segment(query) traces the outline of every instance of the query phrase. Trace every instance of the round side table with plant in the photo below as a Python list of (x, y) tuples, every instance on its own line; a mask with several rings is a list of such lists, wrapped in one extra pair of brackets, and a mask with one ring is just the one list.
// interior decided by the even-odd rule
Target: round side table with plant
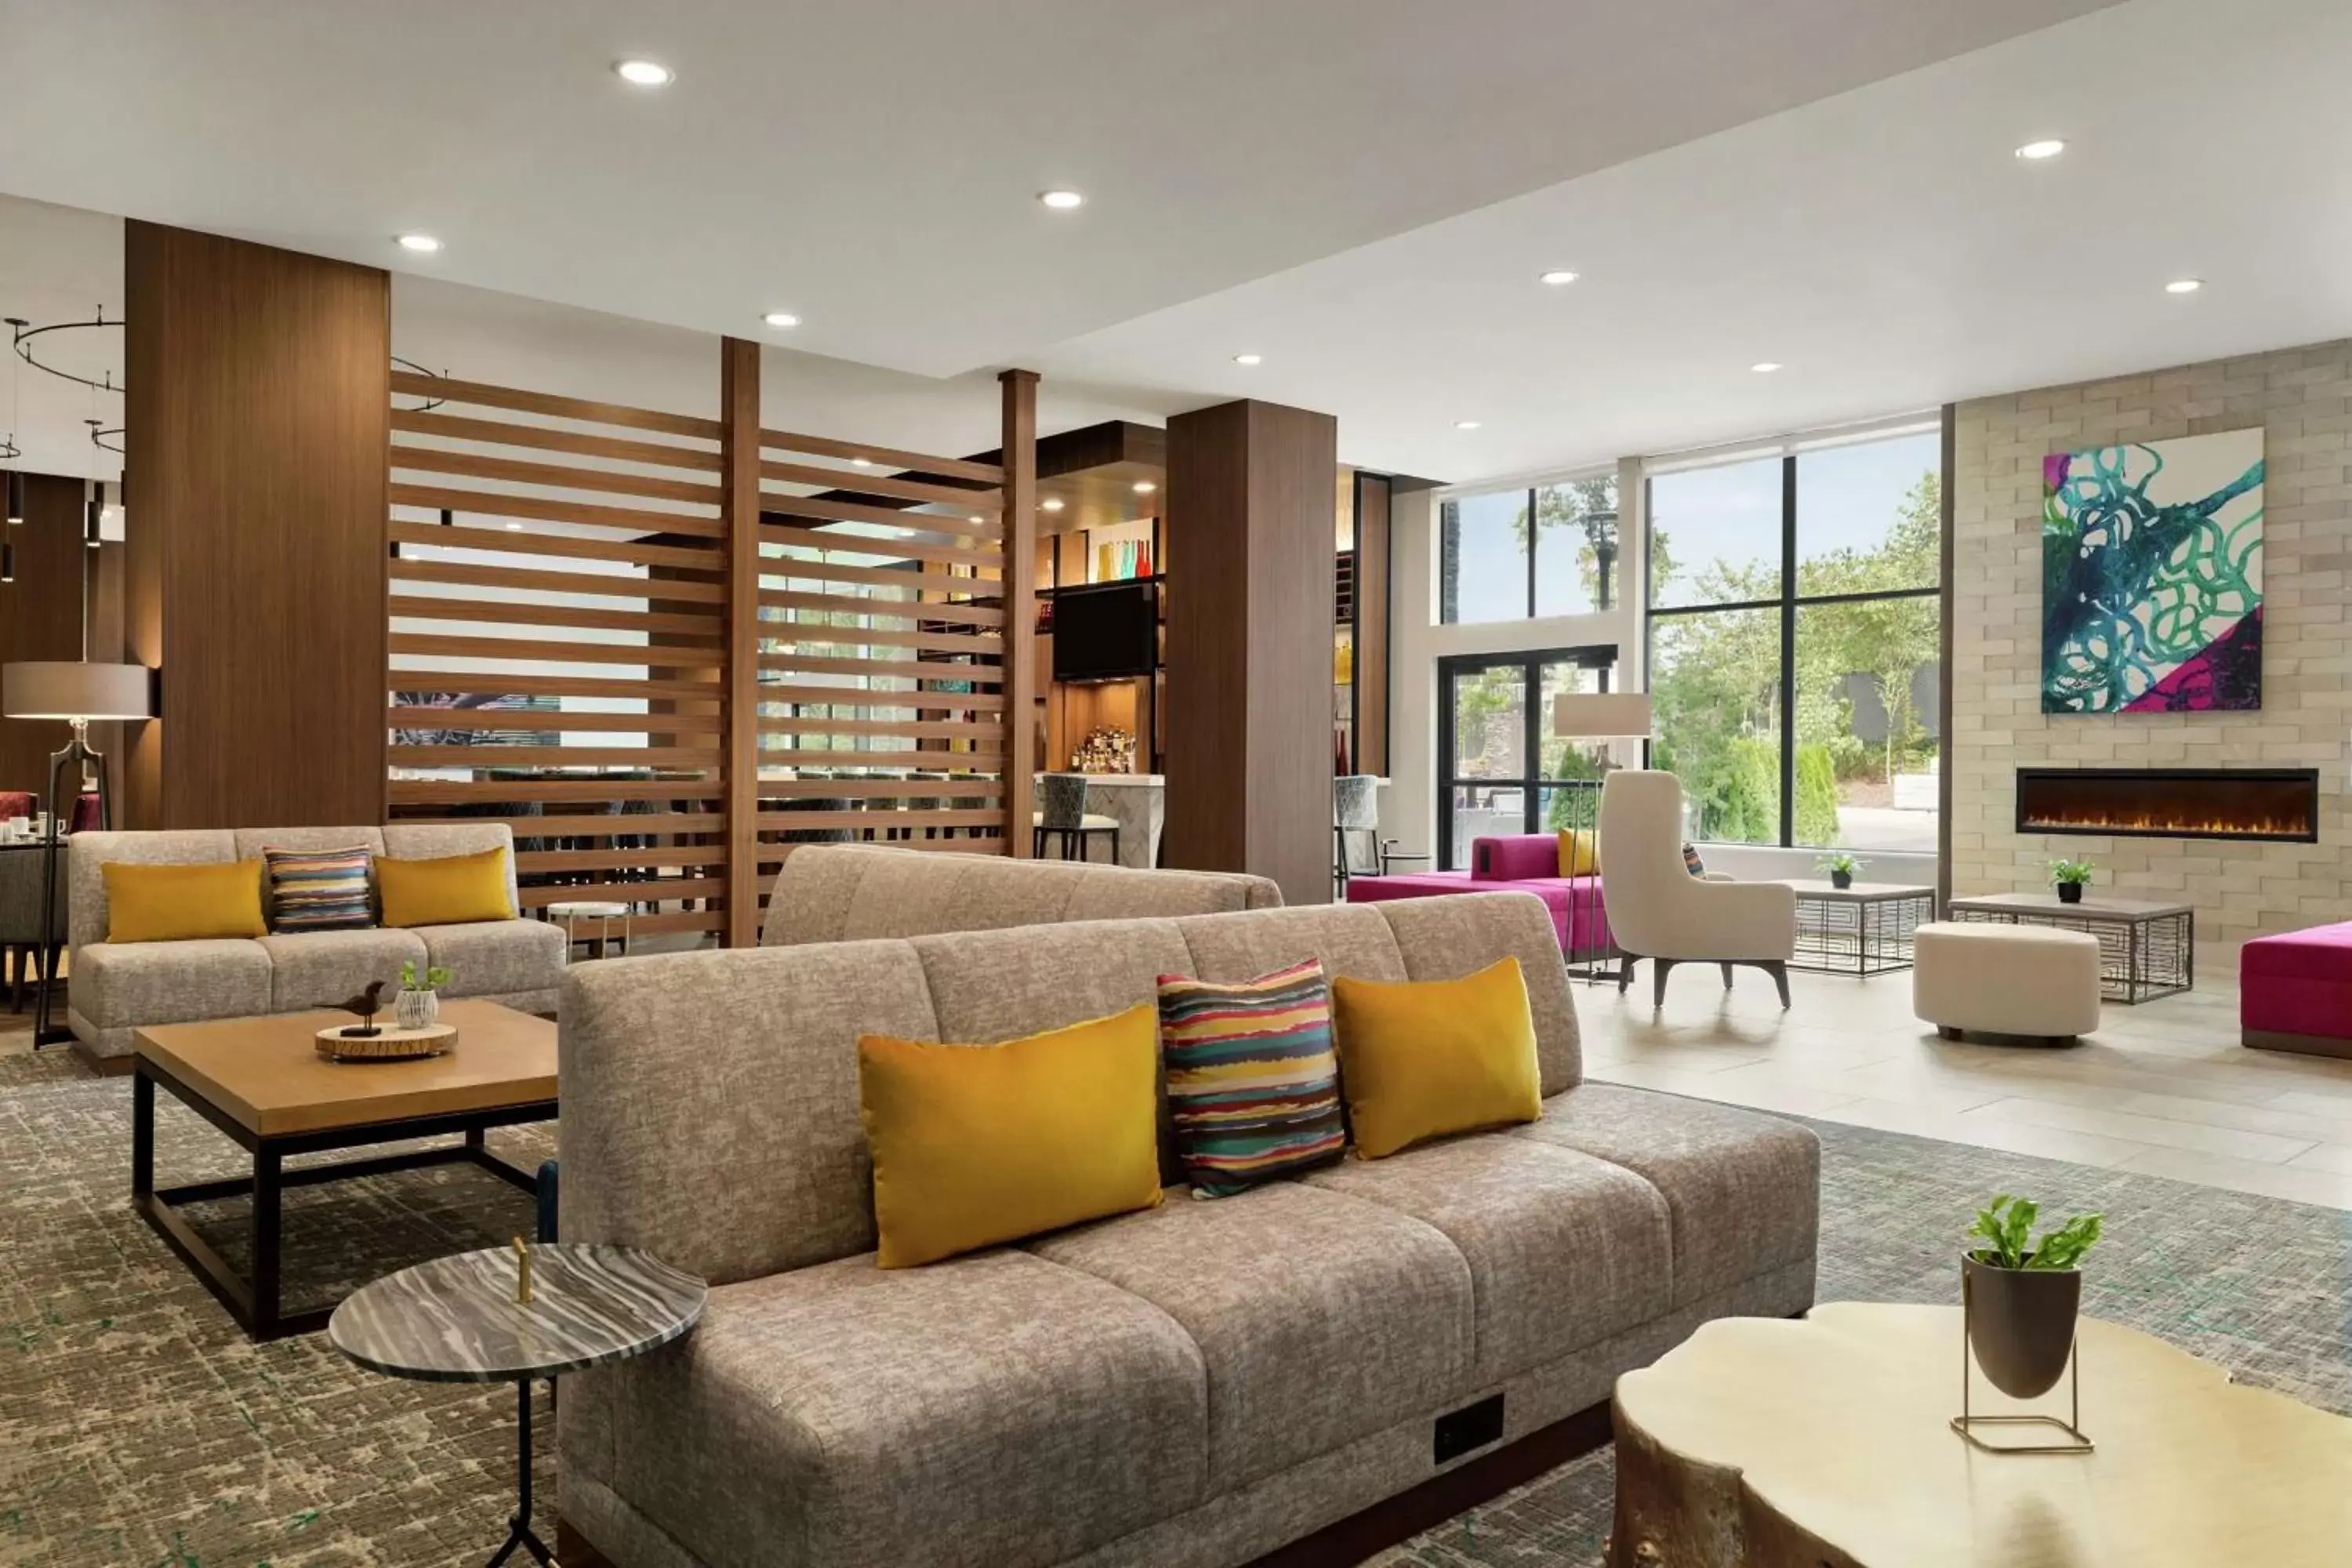
[(1850, 853), (1840, 851), (1821, 858), (1817, 862), (1817, 868), (1826, 873), (1832, 887), (1841, 890), (1852, 889), (1856, 874), (1868, 863)]
[(2094, 863), (2088, 859), (2077, 860), (2061, 858), (2050, 861), (2050, 876), (2057, 896), (2061, 903), (2078, 904), (2083, 900), (2084, 888), (2092, 881), (2095, 868)]
[[(2039, 1452), (2088, 1449), (2091, 1442), (2079, 1429), (2079, 1364), (2074, 1353), (2082, 1280), (2080, 1263), (2102, 1235), (2103, 1215), (2078, 1215), (2032, 1237), (2039, 1208), (2034, 1201), (2001, 1194), (1978, 1213), (1969, 1234), (1982, 1243), (1962, 1254), (1962, 1288), (1965, 1336), (1962, 1414), (1953, 1426), (1974, 1443), (2001, 1451)], [(2074, 1373), (2074, 1414), (2066, 1420), (2042, 1415), (1988, 1416), (1971, 1414), (1967, 1361), (1969, 1357), (1998, 1390), (2014, 1399), (2030, 1400), (2048, 1393), (2072, 1366)], [(2029, 1424), (2053, 1426), (2068, 1433), (2068, 1442), (2027, 1447), (1986, 1444), (1972, 1426)]]

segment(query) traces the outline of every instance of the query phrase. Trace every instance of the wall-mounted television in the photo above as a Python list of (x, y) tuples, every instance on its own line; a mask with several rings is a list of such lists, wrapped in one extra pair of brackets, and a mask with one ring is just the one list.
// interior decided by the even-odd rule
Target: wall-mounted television
[(1152, 674), (1157, 665), (1158, 583), (1138, 580), (1063, 589), (1055, 595), (1053, 616), (1053, 676), (1055, 680), (1079, 681), (1108, 679)]

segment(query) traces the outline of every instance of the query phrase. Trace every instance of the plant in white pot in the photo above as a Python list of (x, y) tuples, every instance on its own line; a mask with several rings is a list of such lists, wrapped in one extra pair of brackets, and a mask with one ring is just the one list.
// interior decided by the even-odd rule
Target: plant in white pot
[(420, 973), (417, 964), (412, 960), (404, 962), (400, 973), (401, 985), (395, 1003), (395, 1022), (402, 1029), (421, 1029), (432, 1026), (437, 1020), (437, 991), (451, 981), (451, 972), (444, 966), (427, 966)]
[(1969, 1337), (1978, 1364), (1996, 1388), (2016, 1399), (2032, 1399), (2047, 1392), (2064, 1372), (2074, 1343), (2081, 1289), (2080, 1261), (2102, 1237), (2103, 1215), (2079, 1215), (2031, 1237), (2040, 1209), (2032, 1200), (2001, 1194), (1979, 1212), (1969, 1234), (1984, 1244), (1963, 1253), (1963, 1294), (1968, 1305)]

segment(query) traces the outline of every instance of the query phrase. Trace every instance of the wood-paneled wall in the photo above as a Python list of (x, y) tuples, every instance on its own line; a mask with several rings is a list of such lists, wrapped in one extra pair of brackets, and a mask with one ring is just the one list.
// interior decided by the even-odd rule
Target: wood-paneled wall
[[(84, 542), (86, 480), (29, 472), (26, 477), (26, 519), (19, 527), (0, 526), (0, 535), (14, 548), (15, 581), (0, 584), (0, 663), (81, 659), (86, 576), (96, 567)], [(26, 790), (43, 795), (48, 785), (48, 757), (71, 738), (66, 722), (0, 719), (0, 790)]]
[[(1018, 705), (1004, 631), (1030, 613), (1007, 602), (1006, 541), (1033, 537), (1024, 462), (979, 464), (761, 427), (758, 345), (722, 342), (718, 420), (408, 374), (394, 374), (390, 500), (390, 809), (399, 820), (502, 819), (514, 828), (526, 907), (590, 900), (630, 904), (634, 931), (708, 932), (734, 946), (756, 942), (765, 888), (795, 845), (845, 839), (976, 852), (1027, 853), (1027, 772), (1006, 765), (1029, 744)], [(1008, 451), (1030, 454), (1034, 376), (1007, 379)]]
[(1329, 902), (1332, 861), (1331, 729), (1333, 631), (1333, 500), (1336, 490), (1336, 422), (1329, 415), (1246, 400), (1180, 415), (1169, 422), (1167, 511), (1169, 536), (1181, 544), (1181, 567), (1172, 576), (1167, 633), (1168, 728), (1166, 863), (1176, 867), (1254, 872), (1276, 879), (1290, 904)]
[(381, 820), (384, 804), (384, 469), (389, 362), (389, 276), (381, 270), (134, 220), (126, 225), (127, 422), (133, 448), (128, 477), (129, 618), (134, 657), (161, 669), (161, 721), (138, 725), (123, 801), (125, 825), (142, 827), (337, 825)]

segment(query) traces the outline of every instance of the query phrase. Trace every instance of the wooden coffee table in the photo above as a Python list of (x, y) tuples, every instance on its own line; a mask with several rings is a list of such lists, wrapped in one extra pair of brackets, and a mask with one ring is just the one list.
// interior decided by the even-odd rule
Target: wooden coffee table
[[(132, 1205), (255, 1339), (267, 1340), (325, 1328), (335, 1303), (284, 1313), (280, 1302), (281, 1196), (284, 1188), (456, 1162), (472, 1163), (531, 1193), (537, 1178), (488, 1153), (483, 1137), (488, 1128), (550, 1120), (558, 1113), (556, 1025), (487, 1001), (444, 1002), (439, 1017), (458, 1029), (458, 1047), (446, 1056), (411, 1061), (332, 1062), (317, 1056), (314, 1037), (321, 1027), (351, 1022), (350, 1015), (326, 1011), (146, 1028), (137, 1031), (133, 1091)], [(253, 1175), (159, 1188), (154, 1184), (154, 1090), (160, 1085), (252, 1153)], [(250, 1279), (237, 1275), (176, 1211), (177, 1205), (245, 1195), (252, 1197)], [(286, 1156), (455, 1134), (459, 1143), (286, 1170)]]
[[(1731, 1319), (1711, 1321), (1651, 1367), (1621, 1377), (1614, 1398), (1618, 1491), (1610, 1568), (2342, 1568), (2352, 1547), (2352, 1422), (2273, 1392), (2232, 1384), (2224, 1371), (2139, 1331), (2084, 1318), (2078, 1331), (2083, 1427), (2096, 1445), (2091, 1453), (1998, 1455), (1979, 1451), (1948, 1425), (1960, 1408), (1960, 1309), (1838, 1303), (1817, 1308), (1803, 1321)], [(2000, 1399), (1979, 1377), (1977, 1412)], [(2063, 1384), (2036, 1407), (2065, 1410)]]

